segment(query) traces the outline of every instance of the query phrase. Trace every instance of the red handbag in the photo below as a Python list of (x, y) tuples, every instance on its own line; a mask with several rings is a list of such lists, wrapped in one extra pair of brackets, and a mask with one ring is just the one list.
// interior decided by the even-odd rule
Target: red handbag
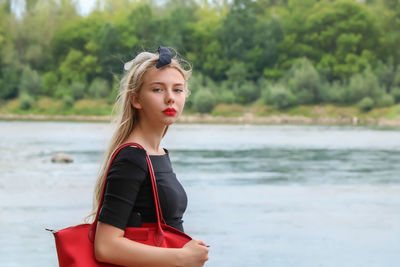
[[(101, 266), (105, 267), (118, 266), (111, 264), (97, 262), (94, 256), (94, 239), (100, 208), (102, 205), (106, 184), (106, 180), (103, 187), (101, 200), (98, 207), (96, 217), (92, 224), (82, 224), (70, 227), (57, 231), (50, 230), (54, 235), (58, 257), (60, 267), (96, 267)], [(154, 171), (149, 157), (146, 153), (146, 158), (151, 180), (155, 205), (157, 219), (157, 223), (143, 223), (141, 227), (126, 227), (124, 236), (129, 239), (137, 242), (158, 247), (178, 248), (182, 247), (193, 238), (184, 233), (166, 224), (163, 218), (159, 200)], [(107, 176), (111, 165), (119, 151), (123, 148), (129, 146), (135, 146), (143, 149), (143, 147), (136, 143), (125, 143), (116, 150), (108, 167)]]

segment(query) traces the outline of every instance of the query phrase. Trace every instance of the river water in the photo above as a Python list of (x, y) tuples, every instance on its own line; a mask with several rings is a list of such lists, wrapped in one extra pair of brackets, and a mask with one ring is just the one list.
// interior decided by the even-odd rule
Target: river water
[[(206, 266), (230, 267), (283, 266), (378, 266), (400, 266), (400, 129), (358, 127), (222, 125), (179, 124), (171, 127), (162, 145), (169, 149), (175, 172), (187, 191), (189, 199), (184, 225), (187, 233), (210, 244), (210, 259)], [(93, 186), (103, 153), (112, 132), (112, 127), (105, 123), (53, 122), (26, 122), (0, 121), (0, 266), (58, 266), (53, 237), (45, 228), (59, 229), (78, 223), (90, 211)], [(57, 152), (65, 152), (74, 156), (74, 164), (51, 164), (51, 156)]]

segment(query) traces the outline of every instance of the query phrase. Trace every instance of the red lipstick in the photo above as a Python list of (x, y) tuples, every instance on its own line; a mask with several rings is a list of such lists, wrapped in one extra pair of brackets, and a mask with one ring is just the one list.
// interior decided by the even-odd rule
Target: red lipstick
[(174, 116), (176, 114), (176, 110), (173, 108), (168, 108), (162, 111), (165, 115), (170, 116)]

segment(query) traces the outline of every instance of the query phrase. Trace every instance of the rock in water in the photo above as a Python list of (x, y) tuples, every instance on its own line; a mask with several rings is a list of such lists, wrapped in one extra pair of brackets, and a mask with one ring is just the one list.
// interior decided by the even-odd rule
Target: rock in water
[(72, 163), (73, 161), (73, 157), (71, 155), (64, 153), (58, 153), (53, 155), (51, 161), (54, 163)]

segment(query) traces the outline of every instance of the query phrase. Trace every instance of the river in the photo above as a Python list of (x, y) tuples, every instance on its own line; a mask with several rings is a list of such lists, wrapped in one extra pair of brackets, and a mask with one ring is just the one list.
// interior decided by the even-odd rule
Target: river
[[(187, 192), (189, 200), (184, 219), (185, 231), (192, 236), (203, 240), (210, 245), (210, 259), (205, 266), (216, 267), (346, 266), (381, 267), (400, 266), (400, 129), (344, 126), (289, 126), (178, 124), (171, 127), (163, 141), (163, 146), (169, 149), (174, 170)], [(112, 127), (106, 123), (0, 121), (0, 266), (58, 266), (53, 237), (45, 228), (59, 229), (78, 223), (90, 211), (93, 186), (103, 153), (112, 132)], [(51, 164), (51, 156), (58, 152), (65, 152), (75, 157), (72, 164)]]

